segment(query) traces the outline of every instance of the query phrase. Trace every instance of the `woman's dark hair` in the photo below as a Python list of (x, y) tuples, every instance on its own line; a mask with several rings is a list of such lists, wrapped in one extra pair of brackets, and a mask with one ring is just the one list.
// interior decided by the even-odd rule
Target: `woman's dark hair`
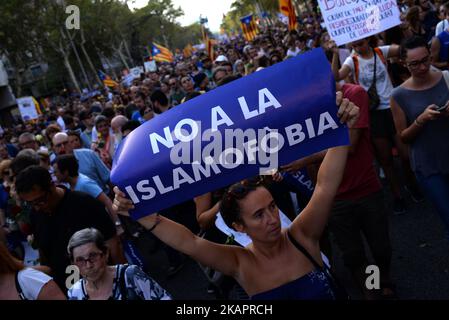
[(238, 223), (242, 224), (243, 222), (241, 215), (240, 201), (247, 197), (247, 195), (255, 190), (260, 187), (266, 187), (262, 176), (258, 176), (251, 179), (247, 179), (237, 183), (231, 185), (228, 189), (224, 194), (222, 199), (220, 203), (220, 212), (226, 225), (234, 230), (233, 223)]
[(418, 25), (420, 21), (419, 18), (420, 13), (419, 8), (419, 6), (414, 6), (410, 8), (409, 8), (406, 14), (405, 18), (406, 20), (411, 26), (416, 27), (417, 23)]
[(408, 50), (411, 50), (416, 48), (423, 47), (429, 50), (428, 45), (426, 41), (423, 37), (417, 36), (413, 36), (404, 40), (402, 43), (400, 47), (400, 56), (402, 60), (405, 60)]

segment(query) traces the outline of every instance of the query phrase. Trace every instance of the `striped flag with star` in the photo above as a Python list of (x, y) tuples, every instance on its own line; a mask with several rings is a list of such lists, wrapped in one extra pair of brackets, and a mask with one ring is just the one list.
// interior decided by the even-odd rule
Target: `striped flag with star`
[(174, 57), (172, 52), (168, 49), (158, 44), (154, 43), (152, 43), (151, 52), (152, 55), (154, 60), (158, 62), (172, 62), (174, 61)]
[(240, 19), (241, 22), (241, 26), (243, 33), (244, 36), (247, 41), (251, 41), (256, 37), (259, 32), (257, 25), (252, 14), (249, 15), (244, 17)]
[(110, 87), (114, 87), (119, 85), (116, 81), (112, 80), (110, 76), (104, 73), (103, 71), (99, 70), (98, 73), (100, 79), (103, 83), (105, 86)]
[(279, 0), (279, 8), (281, 13), (288, 17), (289, 21), (289, 30), (293, 30), (297, 28), (297, 22), (295, 10), (292, 3), (292, 0)]

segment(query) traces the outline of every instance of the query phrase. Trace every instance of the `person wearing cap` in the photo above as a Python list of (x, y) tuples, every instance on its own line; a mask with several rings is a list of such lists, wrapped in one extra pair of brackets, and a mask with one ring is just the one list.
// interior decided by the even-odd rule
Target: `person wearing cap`
[(228, 61), (227, 57), (223, 55), (219, 55), (215, 60), (215, 64), (218, 66), (221, 66), (223, 62), (228, 62)]

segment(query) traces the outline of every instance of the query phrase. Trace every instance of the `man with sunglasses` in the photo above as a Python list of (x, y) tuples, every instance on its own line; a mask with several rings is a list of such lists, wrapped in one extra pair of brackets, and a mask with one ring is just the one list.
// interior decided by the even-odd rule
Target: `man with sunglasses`
[(30, 166), (19, 173), (16, 178), (15, 184), (18, 196), (32, 207), (31, 219), (35, 243), (39, 249), (41, 264), (51, 267), (55, 280), (62, 290), (66, 292), (66, 268), (71, 264), (66, 252), (68, 241), (73, 233), (84, 228), (93, 227), (101, 231), (105, 238), (111, 254), (112, 261), (119, 263), (125, 260), (115, 228), (103, 204), (85, 193), (73, 191), (61, 186), (56, 186), (47, 170), (38, 166)]

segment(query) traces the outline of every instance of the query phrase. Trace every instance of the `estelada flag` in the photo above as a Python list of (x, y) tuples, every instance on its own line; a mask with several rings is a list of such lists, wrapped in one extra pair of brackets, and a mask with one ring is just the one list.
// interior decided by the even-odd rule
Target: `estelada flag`
[(297, 22), (295, 10), (292, 3), (292, 0), (279, 0), (279, 4), (280, 12), (289, 18), (289, 30), (293, 30), (297, 28)]
[(116, 81), (112, 80), (110, 76), (105, 74), (104, 72), (100, 70), (98, 73), (100, 79), (103, 83), (105, 86), (110, 87), (114, 87), (119, 85)]
[(256, 37), (259, 32), (257, 25), (252, 14), (249, 15), (244, 17), (240, 19), (241, 22), (241, 26), (243, 33), (244, 36), (247, 41), (251, 41)]
[(174, 61), (174, 57), (172, 52), (168, 49), (162, 46), (152, 42), (151, 53), (155, 61), (160, 62), (170, 62), (170, 63)]

